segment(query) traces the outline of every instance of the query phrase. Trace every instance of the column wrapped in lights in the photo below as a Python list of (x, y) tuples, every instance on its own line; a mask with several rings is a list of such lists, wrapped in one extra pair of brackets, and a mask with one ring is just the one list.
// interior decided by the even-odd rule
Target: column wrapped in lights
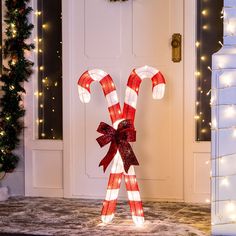
[(213, 55), (212, 66), (212, 96), (211, 100), (212, 106), (212, 233), (215, 235), (236, 235), (236, 162), (236, 0), (225, 0), (223, 13), (224, 21), (224, 44), (220, 51)]

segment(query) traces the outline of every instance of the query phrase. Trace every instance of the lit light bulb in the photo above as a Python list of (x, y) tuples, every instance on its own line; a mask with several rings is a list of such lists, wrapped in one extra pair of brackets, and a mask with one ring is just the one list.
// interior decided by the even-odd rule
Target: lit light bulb
[(35, 15), (38, 16), (40, 16), (42, 14), (41, 11), (35, 11)]
[(12, 85), (9, 87), (11, 91), (15, 89), (15, 87), (16, 86)]
[(209, 70), (212, 72), (212, 70), (210, 66), (207, 67), (208, 69)]
[(227, 178), (228, 177), (224, 177), (221, 181), (221, 186), (229, 186), (229, 182)]
[(200, 71), (196, 71), (195, 74), (196, 76), (200, 76), (201, 74), (201, 72)]
[(230, 202), (226, 205), (226, 209), (228, 213), (230, 213), (235, 212), (236, 208), (235, 204), (231, 202)]
[(207, 129), (203, 128), (202, 130), (201, 128), (201, 133), (204, 133), (202, 134), (207, 133)]
[(232, 23), (228, 23), (226, 27), (227, 32), (232, 35), (235, 33), (235, 25)]
[(233, 221), (235, 221), (236, 219), (236, 214), (232, 214), (228, 217)]
[(199, 120), (200, 118), (200, 116), (199, 115), (195, 115), (194, 118), (195, 120)]
[(207, 11), (205, 8), (202, 12), (202, 15), (206, 16), (208, 12)]
[(233, 137), (236, 138), (236, 128), (234, 128), (233, 131)]
[(224, 85), (228, 87), (229, 86), (231, 86), (232, 80), (232, 76), (228, 75), (226, 75), (222, 78)]
[(16, 64), (16, 60), (13, 59), (11, 62), (11, 65), (15, 65)]
[(226, 110), (225, 113), (226, 117), (229, 117), (230, 118), (234, 116), (235, 114), (235, 108), (233, 106), (229, 106)]
[(213, 119), (211, 125), (212, 129), (216, 129), (217, 125), (217, 123), (216, 119)]

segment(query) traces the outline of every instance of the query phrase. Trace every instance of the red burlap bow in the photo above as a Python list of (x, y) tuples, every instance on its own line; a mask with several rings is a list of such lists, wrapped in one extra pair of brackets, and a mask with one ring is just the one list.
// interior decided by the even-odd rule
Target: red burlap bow
[(103, 168), (104, 172), (105, 172), (108, 166), (114, 157), (118, 149), (124, 164), (124, 169), (127, 173), (128, 171), (130, 166), (133, 165), (139, 165), (135, 155), (129, 142), (135, 142), (136, 140), (136, 132), (134, 128), (133, 123), (131, 120), (124, 120), (119, 123), (118, 128), (117, 130), (112, 127), (109, 125), (103, 122), (101, 122), (97, 130), (99, 133), (104, 134), (98, 138), (97, 137), (97, 141), (99, 144), (101, 148), (111, 142), (111, 144), (107, 154), (106, 155), (102, 160), (99, 165), (99, 166), (103, 166)]

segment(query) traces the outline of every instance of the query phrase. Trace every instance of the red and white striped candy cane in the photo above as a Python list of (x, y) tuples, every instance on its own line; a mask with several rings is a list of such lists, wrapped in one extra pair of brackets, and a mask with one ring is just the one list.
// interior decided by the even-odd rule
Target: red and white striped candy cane
[[(108, 103), (108, 108), (109, 112), (112, 122), (114, 128), (117, 129), (119, 122), (123, 119), (123, 115), (121, 111), (116, 89), (112, 79), (107, 73), (99, 69), (95, 69), (84, 72), (78, 81), (78, 89), (80, 100), (84, 103), (89, 103), (91, 95), (90, 94), (90, 84), (95, 81), (99, 81), (102, 86), (103, 91), (105, 96)], [(118, 197), (118, 193), (120, 188), (120, 185), (124, 170), (123, 169), (123, 162), (118, 162), (121, 158), (118, 150), (115, 156), (112, 169), (110, 174), (106, 196), (103, 205), (101, 216), (103, 222), (106, 223), (110, 222), (113, 219), (116, 206), (116, 202)]]
[[(130, 119), (134, 122), (136, 110), (137, 101), (139, 89), (142, 80), (147, 78), (152, 80), (152, 93), (154, 99), (159, 99), (163, 98), (165, 90), (165, 80), (162, 74), (157, 69), (148, 66), (144, 66), (133, 70), (128, 80), (125, 97), (125, 101), (123, 111), (123, 115), (124, 119)], [(144, 223), (144, 217), (142, 203), (136, 178), (136, 177), (133, 165), (129, 169), (128, 173), (124, 172), (126, 188), (127, 190), (130, 207), (132, 213), (132, 217), (135, 224), (140, 225)], [(119, 166), (122, 163), (118, 163)]]
[[(104, 203), (102, 213), (102, 218), (103, 222), (110, 222), (113, 218), (116, 206), (119, 188), (120, 188), (120, 183), (122, 176), (122, 172), (124, 173), (126, 189), (127, 190), (129, 202), (133, 220), (136, 225), (142, 225), (144, 222), (144, 217), (142, 203), (140, 195), (137, 181), (133, 165), (130, 167), (128, 173), (124, 172), (123, 162), (120, 156), (121, 155), (117, 155), (113, 164), (109, 180), (106, 197), (106, 201)], [(154, 68), (148, 66), (144, 66), (133, 71), (129, 78), (126, 91), (124, 108), (123, 109), (123, 119), (130, 119), (134, 122), (138, 94), (139, 88), (141, 83), (144, 78), (150, 78), (152, 81), (153, 89), (153, 99), (160, 99), (164, 96), (165, 86), (165, 80), (163, 76), (159, 71)]]

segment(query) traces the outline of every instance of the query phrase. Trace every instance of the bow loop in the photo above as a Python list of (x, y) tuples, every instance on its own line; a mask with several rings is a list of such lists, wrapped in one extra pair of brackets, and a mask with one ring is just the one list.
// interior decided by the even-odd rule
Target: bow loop
[(124, 164), (124, 168), (127, 173), (128, 171), (130, 166), (133, 165), (139, 165), (135, 155), (129, 142), (135, 142), (136, 140), (136, 132), (134, 128), (133, 122), (130, 120), (124, 120), (119, 123), (118, 128), (116, 131), (113, 127), (103, 122), (101, 122), (97, 130), (98, 132), (104, 134), (98, 138), (97, 137), (97, 141), (99, 144), (101, 148), (111, 142), (111, 144), (107, 154), (106, 155), (102, 160), (99, 165), (99, 166), (103, 166), (103, 168), (104, 172), (116, 154), (118, 150), (120, 154)]

